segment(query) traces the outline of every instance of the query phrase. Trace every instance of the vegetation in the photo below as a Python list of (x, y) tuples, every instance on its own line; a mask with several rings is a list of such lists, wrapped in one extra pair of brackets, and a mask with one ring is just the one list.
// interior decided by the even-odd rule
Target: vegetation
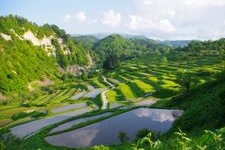
[(138, 56), (145, 54), (151, 51), (168, 51), (170, 47), (164, 46), (155, 42), (151, 42), (153, 41), (148, 39), (142, 38), (144, 39), (138, 39), (134, 38), (130, 39), (123, 38), (122, 36), (114, 34), (107, 37), (98, 41), (94, 46), (93, 49), (94, 55), (95, 53), (95, 58), (98, 63), (101, 63), (107, 59), (110, 55), (118, 57), (119, 60), (125, 60)]
[[(1, 55), (0, 62), (0, 92), (5, 94), (9, 92), (15, 92), (27, 90), (28, 81), (29, 82), (47, 77), (53, 79), (58, 76), (59, 72), (57, 70), (58, 65), (62, 67), (65, 68), (69, 66), (77, 64), (82, 66), (89, 65), (89, 53), (87, 49), (83, 48), (80, 43), (74, 43), (72, 39), (69, 35), (66, 35), (65, 31), (61, 29), (54, 25), (50, 25), (38, 26), (21, 17), (10, 15), (6, 17), (0, 17), (0, 32), (9, 35), (12, 39), (8, 41), (0, 36), (0, 51)], [(45, 37), (55, 36), (51, 41), (53, 46), (55, 47), (55, 51), (49, 47), (47, 51), (42, 46), (38, 47), (33, 45), (31, 41), (21, 40), (25, 32), (30, 31), (40, 40)], [(62, 38), (63, 43), (60, 44), (57, 39)], [(48, 56), (51, 52), (52, 56)], [(54, 52), (55, 54), (56, 57), (54, 57)], [(56, 66), (56, 61), (58, 64)]]
[(128, 138), (125, 132), (119, 132), (118, 137), (119, 138), (121, 143), (125, 143), (123, 142), (127, 141)]
[(103, 64), (103, 68), (106, 69), (116, 69), (114, 68), (118, 67), (119, 63), (119, 61), (117, 57), (118, 56), (113, 55), (115, 56), (111, 55), (107, 57), (107, 58)]
[(99, 39), (94, 36), (90, 35), (84, 35), (82, 36), (77, 36), (73, 37), (74, 42), (79, 43), (80, 43), (87, 49), (91, 50), (94, 46), (95, 44), (98, 40)]
[(29, 42), (27, 41), (23, 41), (16, 39), (12, 41), (6, 41), (0, 38), (0, 45), (1, 45), (0, 49), (1, 53), (0, 64), (0, 92), (5, 93), (12, 91), (18, 91), (27, 90), (28, 81), (29, 82), (40, 79), (42, 79), (46, 76), (53, 78), (56, 73), (56, 68), (55, 61), (49, 57), (47, 55), (44, 50), (38, 47), (34, 46)]
[[(7, 40), (0, 36), (0, 99), (0, 126), (12, 126), (38, 118), (44, 117), (48, 115), (54, 115), (53, 109), (72, 104), (87, 104), (95, 111), (76, 117), (72, 117), (67, 120), (51, 125), (45, 128), (39, 133), (27, 139), (15, 139), (5, 127), (0, 132), (0, 149), (51, 149), (55, 150), (60, 149), (71, 149), (63, 147), (56, 147), (48, 144), (44, 139), (48, 134), (50, 130), (57, 126), (72, 120), (84, 117), (100, 114), (111, 110), (101, 110), (103, 104), (101, 93), (94, 98), (86, 98), (82, 95), (79, 99), (71, 100), (74, 95), (86, 94), (93, 88), (107, 88), (106, 96), (110, 106), (115, 103), (123, 105), (126, 110), (126, 104), (134, 104), (146, 98), (160, 99), (150, 107), (159, 108), (179, 109), (184, 110), (183, 115), (176, 120), (169, 132), (164, 135), (157, 135), (147, 129), (143, 129), (136, 133), (136, 139), (128, 144), (128, 137), (126, 133), (122, 131), (118, 133), (118, 138), (122, 144), (109, 146), (96, 146), (87, 149), (152, 149), (167, 150), (171, 149), (178, 150), (191, 149), (222, 150), (225, 146), (225, 77), (225, 39), (221, 39), (216, 41), (193, 41), (187, 46), (183, 46), (190, 41), (166, 43), (175, 46), (181, 44), (183, 47), (172, 48), (168, 46), (160, 44), (156, 41), (145, 38), (125, 38), (119, 35), (111, 35), (103, 39), (99, 40), (91, 36), (73, 37), (66, 34), (64, 30), (60, 29), (54, 25), (49, 25), (39, 26), (20, 17), (11, 15), (6, 17), (0, 17), (0, 32), (10, 36), (12, 40)], [(51, 44), (55, 49), (50, 48), (46, 50), (44, 46), (36, 46), (30, 41), (20, 40), (27, 31), (30, 31), (40, 40), (45, 37), (51, 37)], [(103, 119), (101, 119), (79, 124), (69, 129), (70, 130), (79, 128)], [(94, 66), (88, 70), (86, 66), (90, 65), (90, 56), (94, 58), (95, 62)], [(103, 74), (114, 86), (109, 88), (109, 86), (101, 77)], [(126, 111), (114, 107), (113, 111), (119, 114)], [(55, 84), (41, 84), (39, 84), (47, 79)], [(68, 70), (75, 70), (80, 67), (83, 67), (76, 74)], [(71, 108), (69, 111), (83, 108)], [(63, 68), (61, 72), (56, 68)]]

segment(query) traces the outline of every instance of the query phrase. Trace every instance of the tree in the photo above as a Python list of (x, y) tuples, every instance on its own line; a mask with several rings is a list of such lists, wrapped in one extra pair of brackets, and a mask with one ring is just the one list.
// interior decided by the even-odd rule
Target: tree
[(137, 134), (136, 133), (136, 138), (138, 138), (139, 139), (144, 137), (147, 136), (150, 131), (149, 129), (145, 128), (140, 130), (139, 130)]
[(184, 88), (187, 93), (189, 93), (191, 88), (192, 85), (193, 87), (193, 85), (198, 83), (198, 80), (192, 77), (187, 73), (185, 72), (187, 71), (184, 72), (177, 75), (178, 76), (178, 80), (177, 80), (180, 85)]
[(111, 55), (108, 57), (107, 58), (105, 62), (104, 60), (103, 67), (105, 69), (111, 70), (116, 68), (117, 66), (118, 68), (119, 62), (119, 61), (116, 55)]
[(221, 61), (223, 65), (223, 69), (225, 70), (225, 50), (224, 49), (220, 49), (219, 53)]
[(87, 80), (88, 78), (88, 73), (84, 71), (83, 71), (81, 76), (82, 80)]
[(119, 132), (119, 133), (118, 137), (121, 143), (123, 143), (128, 140), (128, 138), (126, 132), (121, 132), (123, 131)]

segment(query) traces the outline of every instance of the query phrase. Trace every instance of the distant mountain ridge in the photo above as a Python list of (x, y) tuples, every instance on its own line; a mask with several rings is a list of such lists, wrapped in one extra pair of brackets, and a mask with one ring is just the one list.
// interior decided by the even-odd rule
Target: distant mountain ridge
[[(188, 46), (189, 43), (195, 40), (157, 40), (150, 38), (147, 36), (143, 35), (139, 35), (125, 34), (117, 34), (123, 37), (124, 38), (131, 39), (129, 38), (144, 39), (151, 39), (149, 40), (154, 41), (158, 43), (159, 44), (161, 44), (172, 47), (172, 48), (183, 47)], [(73, 37), (81, 38), (82, 37), (94, 37), (98, 40), (100, 40), (107, 37), (108, 36), (112, 35), (114, 33), (98, 33), (96, 34), (89, 34), (85, 35), (77, 34), (72, 34)]]
[(166, 41), (158, 41), (158, 43), (162, 44), (175, 48), (179, 47), (183, 47), (188, 46), (188, 44), (192, 42), (194, 40), (170, 40), (172, 41), (168, 40), (164, 40)]

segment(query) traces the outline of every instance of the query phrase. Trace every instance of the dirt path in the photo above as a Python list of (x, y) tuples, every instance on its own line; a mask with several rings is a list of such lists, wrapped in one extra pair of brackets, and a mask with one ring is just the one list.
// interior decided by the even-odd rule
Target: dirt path
[(110, 87), (115, 88), (115, 86), (109, 82), (107, 80), (103, 75), (102, 77), (105, 83), (107, 83)]
[(102, 101), (103, 105), (102, 103), (102, 108), (100, 109), (107, 109), (108, 107), (108, 101), (106, 96), (106, 92), (109, 90), (106, 90), (101, 93)]
[[(101, 93), (102, 100), (103, 106), (102, 104), (102, 109), (107, 109), (109, 104), (108, 100), (107, 99), (106, 92), (109, 90), (106, 90)], [(114, 85), (107, 81), (107, 80), (103, 75), (102, 77), (105, 83), (106, 83), (111, 87), (112, 87), (113, 90), (115, 87)]]

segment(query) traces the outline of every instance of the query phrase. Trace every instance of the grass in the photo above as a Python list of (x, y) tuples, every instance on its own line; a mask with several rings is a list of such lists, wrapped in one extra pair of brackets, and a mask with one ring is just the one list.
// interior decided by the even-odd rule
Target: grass
[[(167, 54), (159, 55), (153, 54), (140, 57), (134, 59), (126, 62), (122, 62), (120, 68), (110, 72), (110, 77), (120, 81), (122, 83), (117, 85), (118, 90), (124, 95), (126, 99), (132, 99), (142, 97), (146, 93), (153, 91), (156, 91), (155, 95), (158, 98), (168, 98), (174, 96), (183, 91), (182, 86), (175, 82), (179, 79), (177, 73), (184, 74), (186, 70), (193, 78), (201, 84), (203, 84), (209, 81), (213, 81), (215, 74), (221, 72), (221, 66), (217, 64), (220, 63), (216, 55), (212, 53), (204, 53), (200, 55), (190, 54), (190, 56), (186, 53), (179, 54)], [(109, 92), (108, 95), (109, 99), (116, 100), (118, 92)], [(161, 61), (163, 57), (167, 57), (168, 61), (163, 63)], [(174, 60), (172, 59), (176, 57), (181, 59)], [(207, 74), (204, 76), (202, 76), (201, 72)], [(187, 54), (188, 56), (186, 59)]]
[(146, 93), (151, 92), (155, 89), (151, 86), (152, 85), (147, 84), (144, 82), (140, 80), (134, 80), (133, 83), (134, 83), (141, 89)]
[[(21, 112), (27, 111), (28, 109), (28, 108), (19, 106), (17, 107), (12, 109), (1, 111), (0, 112), (1, 116), (0, 114), (0, 119), (5, 119), (9, 118), (13, 115)], [(31, 107), (31, 109), (30, 107), (29, 110), (35, 109)]]
[(162, 87), (170, 89), (174, 89), (175, 88), (179, 89), (181, 86), (178, 84), (170, 80), (162, 80), (163, 85), (162, 86)]
[(135, 95), (132, 90), (127, 84), (122, 83), (120, 84), (119, 84), (118, 88), (125, 97), (127, 99), (131, 99), (135, 98)]
[(214, 82), (209, 82), (203, 85), (199, 86), (197, 90), (193, 90), (189, 93), (175, 97), (170, 99), (166, 99), (161, 101), (158, 101), (154, 106), (164, 107), (177, 108), (185, 110), (185, 112), (180, 119), (175, 122), (174, 126), (174, 130), (178, 127), (179, 127), (184, 131), (193, 133), (200, 132), (205, 129), (207, 129), (211, 130), (217, 128), (223, 127), (225, 123), (223, 117), (225, 113), (224, 105), (225, 91), (225, 81), (212, 81)]
[(49, 104), (54, 104), (62, 102), (64, 100), (68, 99), (75, 94), (76, 90), (75, 88), (70, 88), (72, 89), (66, 89), (62, 91), (58, 91), (55, 93), (49, 95), (45, 95), (41, 96), (33, 101), (32, 100), (31, 105), (38, 106), (43, 106)]
[(110, 102), (111, 103), (116, 101), (117, 100), (116, 96), (117, 98), (117, 94), (116, 91), (112, 90), (110, 90), (106, 92), (106, 96), (109, 103)]
[(98, 78), (94, 78), (89, 81), (88, 82), (93, 86), (96, 88), (102, 88), (106, 87), (106, 86), (104, 82), (105, 81), (102, 81)]

